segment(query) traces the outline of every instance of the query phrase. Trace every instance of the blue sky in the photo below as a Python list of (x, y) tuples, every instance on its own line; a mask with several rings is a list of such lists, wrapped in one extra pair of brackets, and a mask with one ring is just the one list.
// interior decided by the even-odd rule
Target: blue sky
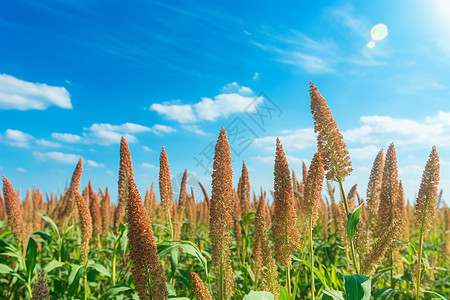
[[(423, 168), (433, 145), (437, 145), (442, 161), (440, 186), (445, 192), (450, 184), (450, 5), (448, 1), (338, 1), (325, 4), (320, 1), (253, 2), (231, 1), (221, 2), (201, 1), (179, 2), (133, 1), (132, 5), (122, 1), (38, 1), (6, 0), (0, 2), (0, 171), (11, 180), (16, 189), (37, 186), (47, 191), (61, 192), (69, 181), (78, 157), (85, 159), (84, 185), (91, 179), (95, 188), (107, 186), (114, 192), (117, 188), (120, 136), (125, 135), (129, 141), (137, 184), (142, 191), (158, 178), (159, 153), (163, 144), (168, 154), (172, 175), (181, 174), (186, 167), (210, 189), (210, 175), (197, 162), (207, 163), (206, 149), (216, 141), (221, 126), (245, 131), (245, 139), (233, 139), (233, 164), (236, 183), (244, 160), (248, 167), (253, 190), (273, 187), (273, 164), (276, 136), (280, 137), (292, 169), (300, 173), (302, 161), (309, 162), (315, 151), (315, 139), (312, 130), (313, 123), (309, 108), (308, 82), (313, 81), (327, 100), (347, 143), (355, 170), (345, 183), (348, 189), (357, 182), (359, 194), (364, 196), (372, 162), (378, 150), (393, 141), (398, 152), (399, 178), (403, 181), (407, 198), (413, 201), (419, 185)], [(384, 39), (372, 41), (371, 28), (380, 23), (387, 25), (388, 34)], [(262, 125), (257, 115), (269, 112), (267, 106), (272, 109)]]

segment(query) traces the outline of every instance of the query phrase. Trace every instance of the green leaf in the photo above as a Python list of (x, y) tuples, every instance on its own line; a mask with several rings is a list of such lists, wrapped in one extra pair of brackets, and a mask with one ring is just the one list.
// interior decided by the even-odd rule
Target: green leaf
[(274, 295), (272, 293), (264, 291), (250, 291), (250, 293), (244, 296), (243, 300), (272, 300), (274, 299)]
[(424, 293), (432, 294), (433, 295), (441, 298), (442, 299), (447, 300), (447, 298), (436, 292), (430, 291), (424, 291)]
[(172, 252), (175, 250), (180, 250), (180, 248), (186, 253), (192, 255), (197, 258), (202, 265), (205, 270), (206, 273), (208, 273), (207, 266), (207, 260), (197, 248), (193, 246), (191, 242), (183, 241), (183, 244), (177, 244), (166, 248), (159, 253), (159, 256), (162, 258), (166, 257), (166, 256), (171, 254), (172, 258), (176, 256), (177, 255)]
[[(320, 281), (321, 281), (325, 288), (328, 288), (327, 282), (325, 277), (323, 273), (322, 274), (318, 268), (314, 268), (314, 273)], [(311, 263), (305, 260), (301, 262), (310, 270), (311, 270)]]
[(51, 241), (52, 238), (47, 233), (41, 232), (35, 232), (30, 235), (38, 235), (43, 239), (48, 242)]
[(7, 274), (13, 272), (13, 271), (9, 266), (4, 264), (0, 264), (0, 274)]
[(284, 286), (280, 286), (280, 298), (278, 299), (283, 300), (291, 300), (290, 296), (288, 292)]
[(370, 300), (371, 292), (371, 281), (369, 277), (362, 275), (352, 275), (344, 276), (344, 283), (346, 295), (346, 300)]
[(401, 293), (395, 289), (393, 289), (390, 287), (386, 287), (382, 289), (375, 292), (374, 295), (373, 294), (375, 300), (379, 299), (380, 300), (387, 300), (391, 299), (396, 295)]
[(294, 190), (294, 193), (301, 197), (303, 197), (303, 194), (296, 190)]
[(324, 289), (323, 292), (323, 300), (344, 300), (343, 292), (341, 291), (332, 290)]
[(46, 222), (51, 225), (52, 228), (55, 233), (57, 234), (59, 240), (60, 236), (60, 233), (58, 228), (56, 224), (45, 212), (41, 212), (37, 211), (37, 214)]
[(88, 268), (92, 268), (99, 272), (101, 274), (106, 277), (111, 277), (111, 273), (102, 265), (98, 263), (94, 263), (91, 261), (90, 261), (87, 266)]
[(101, 299), (111, 299), (116, 298), (112, 296), (115, 296), (125, 291), (132, 290), (132, 288), (122, 284), (118, 284), (120, 285), (117, 285), (108, 289), (103, 295)]
[(361, 210), (363, 204), (362, 204), (356, 208), (356, 209), (349, 213), (348, 217), (347, 232), (350, 240), (352, 240), (355, 234), (357, 225), (359, 221), (359, 218)]
[(34, 238), (30, 237), (28, 243), (26, 253), (25, 260), (27, 271), (28, 278), (32, 279), (31, 278), (34, 273), (34, 269), (36, 265), (37, 258), (38, 252), (37, 248), (37, 244)]
[(59, 268), (65, 264), (64, 262), (60, 262), (56, 260), (53, 260), (46, 265), (45, 265), (43, 269), (44, 269), (45, 273), (48, 273), (57, 268)]
[(69, 292), (69, 296), (73, 296), (77, 291), (79, 284), (80, 279), (84, 271), (84, 266), (73, 264), (71, 264), (71, 272), (70, 272), (68, 284), (69, 284), (69, 289), (68, 294)]

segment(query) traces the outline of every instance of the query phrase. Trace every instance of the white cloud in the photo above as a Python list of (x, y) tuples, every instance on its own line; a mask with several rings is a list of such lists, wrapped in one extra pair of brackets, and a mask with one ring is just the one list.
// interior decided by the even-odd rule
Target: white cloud
[[(286, 158), (291, 169), (295, 168), (299, 168), (301, 167), (303, 162), (308, 165), (310, 161), (308, 160), (289, 155), (286, 155)], [(264, 164), (273, 165), (274, 165), (275, 161), (275, 155), (273, 156), (254, 156), (250, 158), (258, 161)]]
[(154, 165), (150, 163), (142, 163), (141, 166), (145, 168), (157, 169), (155, 168), (158, 168)]
[(62, 145), (56, 142), (49, 141), (44, 139), (38, 139), (40, 140), (36, 140), (36, 144), (40, 145), (41, 146), (52, 148), (61, 148), (62, 146)]
[(67, 154), (59, 152), (45, 152), (33, 151), (33, 156), (39, 160), (44, 161), (53, 161), (64, 164), (76, 164), (80, 158), (80, 155), (72, 154)]
[(1, 137), (3, 142), (7, 144), (12, 146), (24, 148), (28, 148), (30, 147), (30, 143), (34, 140), (34, 137), (29, 134), (23, 132), (19, 130), (9, 129), (7, 129), (2, 137)]
[(161, 104), (155, 103), (150, 106), (150, 110), (155, 111), (160, 115), (164, 116), (166, 119), (173, 120), (177, 121), (181, 123), (192, 123), (198, 121), (193, 111), (192, 106), (188, 105), (171, 104), (165, 103)]
[(253, 145), (258, 148), (262, 148), (269, 151), (274, 151), (276, 146), (276, 139), (278, 136), (285, 150), (286, 148), (290, 151), (307, 149), (308, 148), (316, 145), (316, 136), (312, 128), (302, 128), (304, 129), (292, 130), (288, 130), (284, 131), (281, 135), (258, 138), (254, 139)]
[(16, 169), (18, 170), (16, 171), (23, 173), (27, 172), (26, 171), (24, 168), (20, 167)]
[(98, 163), (94, 161), (90, 160), (86, 160), (86, 163), (88, 166), (96, 168), (102, 167), (106, 166), (102, 163)]
[(46, 84), (28, 82), (6, 74), (0, 74), (0, 109), (9, 110), (44, 110), (53, 105), (65, 109), (72, 109), (72, 106), (69, 92), (63, 87), (50, 86)]
[(257, 72), (256, 71), (253, 77), (254, 82), (255, 80), (259, 79), (259, 73)]
[(151, 128), (139, 124), (131, 123), (125, 123), (121, 125), (113, 125), (106, 123), (95, 123), (88, 128), (91, 131), (112, 131), (128, 133), (138, 133), (151, 131)]
[(198, 134), (204, 136), (208, 135), (208, 133), (207, 133), (201, 129), (200, 129), (198, 125), (182, 125), (182, 128), (187, 130)]
[(388, 143), (392, 141), (397, 145), (422, 145), (430, 147), (434, 145), (441, 147), (450, 147), (450, 122), (448, 119), (449, 113), (441, 111), (435, 116), (427, 117), (424, 121), (420, 122), (404, 118), (395, 118), (388, 116), (364, 116), (359, 119), (363, 125), (354, 129), (348, 130), (343, 133), (346, 141), (361, 143)]
[(144, 150), (148, 152), (153, 152), (153, 150), (147, 146), (142, 146), (143, 150)]
[(81, 141), (81, 136), (67, 133), (52, 133), (51, 135), (53, 139), (59, 140), (63, 142), (72, 143), (77, 143)]
[(109, 170), (106, 170), (106, 173), (111, 176), (114, 175), (113, 171)]
[(240, 95), (236, 93), (231, 94), (221, 94), (216, 96), (212, 99), (207, 97), (203, 97), (202, 100), (194, 105), (196, 111), (199, 118), (203, 120), (212, 121), (216, 121), (220, 117), (228, 117), (230, 114), (244, 112), (244, 111), (251, 112), (256, 111), (257, 105), (264, 100), (260, 97), (248, 97)]
[[(76, 164), (82, 156), (75, 154), (70, 154), (59, 152), (45, 152), (33, 151), (33, 156), (37, 159), (41, 161), (51, 161), (63, 164)], [(95, 162), (96, 161), (90, 160), (84, 160), (85, 164), (91, 167), (104, 167), (104, 164)]]
[(226, 85), (222, 88), (223, 93), (215, 96), (213, 98), (205, 97), (201, 98), (201, 101), (191, 105), (185, 104), (180, 104), (179, 100), (174, 103), (166, 102), (160, 104), (156, 103), (151, 105), (150, 110), (156, 111), (160, 115), (168, 119), (177, 121), (182, 124), (195, 123), (202, 120), (211, 121), (215, 121), (220, 117), (227, 117), (231, 114), (237, 113), (241, 113), (245, 111), (252, 112), (256, 110), (258, 104), (264, 100), (260, 97), (253, 97), (254, 93), (251, 88), (239, 85), (237, 82), (233, 82)]
[(164, 133), (173, 133), (177, 130), (170, 126), (158, 124), (156, 124), (151, 127), (151, 131), (156, 134), (160, 135)]
[(351, 159), (368, 160), (374, 160), (377, 154), (380, 150), (379, 148), (373, 145), (369, 145), (361, 148), (350, 148), (349, 150)]

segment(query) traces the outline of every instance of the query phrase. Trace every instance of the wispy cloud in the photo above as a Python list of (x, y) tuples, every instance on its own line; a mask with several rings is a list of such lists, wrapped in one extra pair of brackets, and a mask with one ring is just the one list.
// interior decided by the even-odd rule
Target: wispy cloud
[(287, 130), (282, 132), (277, 136), (268, 136), (255, 139), (253, 143), (254, 146), (260, 149), (264, 149), (272, 152), (275, 147), (276, 143), (276, 139), (278, 136), (284, 148), (290, 151), (299, 150), (303, 150), (313, 146), (316, 144), (316, 136), (312, 128), (302, 128), (304, 129), (291, 130)]
[(158, 168), (154, 165), (150, 163), (142, 163), (141, 166), (145, 168), (156, 169)]
[(63, 87), (50, 86), (46, 84), (28, 82), (7, 74), (0, 74), (0, 109), (7, 110), (45, 110), (50, 106), (56, 106), (65, 109), (72, 109), (72, 105), (69, 92)]

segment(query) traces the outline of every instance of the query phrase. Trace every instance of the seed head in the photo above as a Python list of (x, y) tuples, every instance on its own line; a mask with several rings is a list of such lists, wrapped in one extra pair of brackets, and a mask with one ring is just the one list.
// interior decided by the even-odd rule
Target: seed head
[(275, 252), (279, 263), (283, 266), (289, 266), (291, 263), (291, 254), (297, 250), (300, 246), (299, 243), (300, 235), (297, 226), (297, 219), (292, 184), (289, 167), (283, 148), (278, 138), (276, 139), (276, 153), (274, 169), (274, 219), (275, 217), (274, 232)]
[(47, 300), (50, 292), (48, 288), (46, 279), (45, 278), (45, 273), (43, 269), (39, 274), (37, 282), (34, 284), (32, 294), (32, 299), (35, 300)]
[(435, 217), (438, 201), (438, 186), (440, 178), (440, 167), (439, 156), (435, 146), (434, 146), (427, 162), (423, 173), (419, 191), (415, 204), (415, 222), (418, 230), (425, 235), (428, 233), (432, 226), (432, 222)]
[(336, 181), (340, 178), (342, 180), (350, 174), (352, 170), (349, 153), (345, 143), (343, 140), (343, 135), (339, 130), (324, 97), (320, 93), (317, 87), (311, 82), (310, 83), (311, 112), (314, 120), (314, 130), (317, 135), (317, 145), (322, 159), (322, 163), (325, 170), (327, 179)]
[(242, 178), (240, 194), (240, 204), (242, 211), (242, 219), (244, 218), (251, 209), (250, 190), (250, 184), (248, 170), (244, 160), (243, 164), (241, 178)]
[(200, 300), (211, 300), (213, 299), (208, 289), (196, 272), (191, 272), (190, 275), (190, 280), (192, 287), (193, 292), (197, 299)]
[[(167, 154), (163, 145), (160, 157), (160, 163), (159, 182), (160, 198), (160, 202), (163, 208), (166, 212), (170, 212), (172, 210), (173, 202), (173, 192), (171, 182), (171, 178), (169, 164)], [(170, 217), (167, 214), (166, 218)]]
[(117, 232), (119, 225), (123, 222), (125, 215), (125, 202), (128, 197), (128, 193), (129, 187), (128, 188), (129, 178), (134, 179), (131, 157), (127, 141), (124, 137), (121, 138), (120, 153), (120, 165), (119, 169), (118, 192), (118, 202), (116, 210), (115, 208), (114, 221), (114, 231)]
[(105, 192), (106, 193), (102, 196), (101, 205), (101, 209), (102, 229), (102, 234), (105, 238), (108, 234), (109, 227), (110, 221), (110, 199), (109, 190), (107, 186)]
[(304, 210), (303, 215), (308, 219), (312, 218), (312, 223), (315, 224), (318, 218), (318, 214), (319, 204), (321, 202), (323, 203), (321, 194), (322, 194), (324, 175), (324, 169), (321, 162), (321, 157), (319, 152), (316, 152), (312, 160), (308, 173), (304, 190), (304, 201), (305, 205), (303, 207)]
[(20, 203), (20, 199), (15, 192), (13, 187), (9, 180), (3, 175), (3, 191), (5, 203), (7, 218), (8, 216), (8, 223), (11, 227), (11, 231), (14, 235), (14, 238), (19, 242), (23, 242), (25, 237), (25, 229), (21, 211)]
[[(231, 239), (230, 232), (233, 226), (233, 222), (232, 215), (234, 206), (233, 195), (233, 172), (231, 162), (231, 154), (225, 130), (222, 126), (215, 148), (215, 152), (212, 177), (212, 188), (210, 212), (210, 235), (212, 247), (212, 263), (216, 274), (217, 281), (217, 285), (220, 295), (223, 290), (225, 294), (221, 296), (227, 299), (231, 297), (234, 293), (235, 285), (233, 278), (233, 272), (231, 267), (230, 252)], [(218, 274), (222, 274), (223, 281), (221, 281)]]
[(92, 216), (93, 232), (94, 236), (96, 236), (101, 233), (102, 233), (102, 217), (100, 209), (99, 201), (97, 193), (93, 190), (92, 186), (91, 181), (89, 181), (88, 186), (88, 194), (90, 210), (91, 218)]

